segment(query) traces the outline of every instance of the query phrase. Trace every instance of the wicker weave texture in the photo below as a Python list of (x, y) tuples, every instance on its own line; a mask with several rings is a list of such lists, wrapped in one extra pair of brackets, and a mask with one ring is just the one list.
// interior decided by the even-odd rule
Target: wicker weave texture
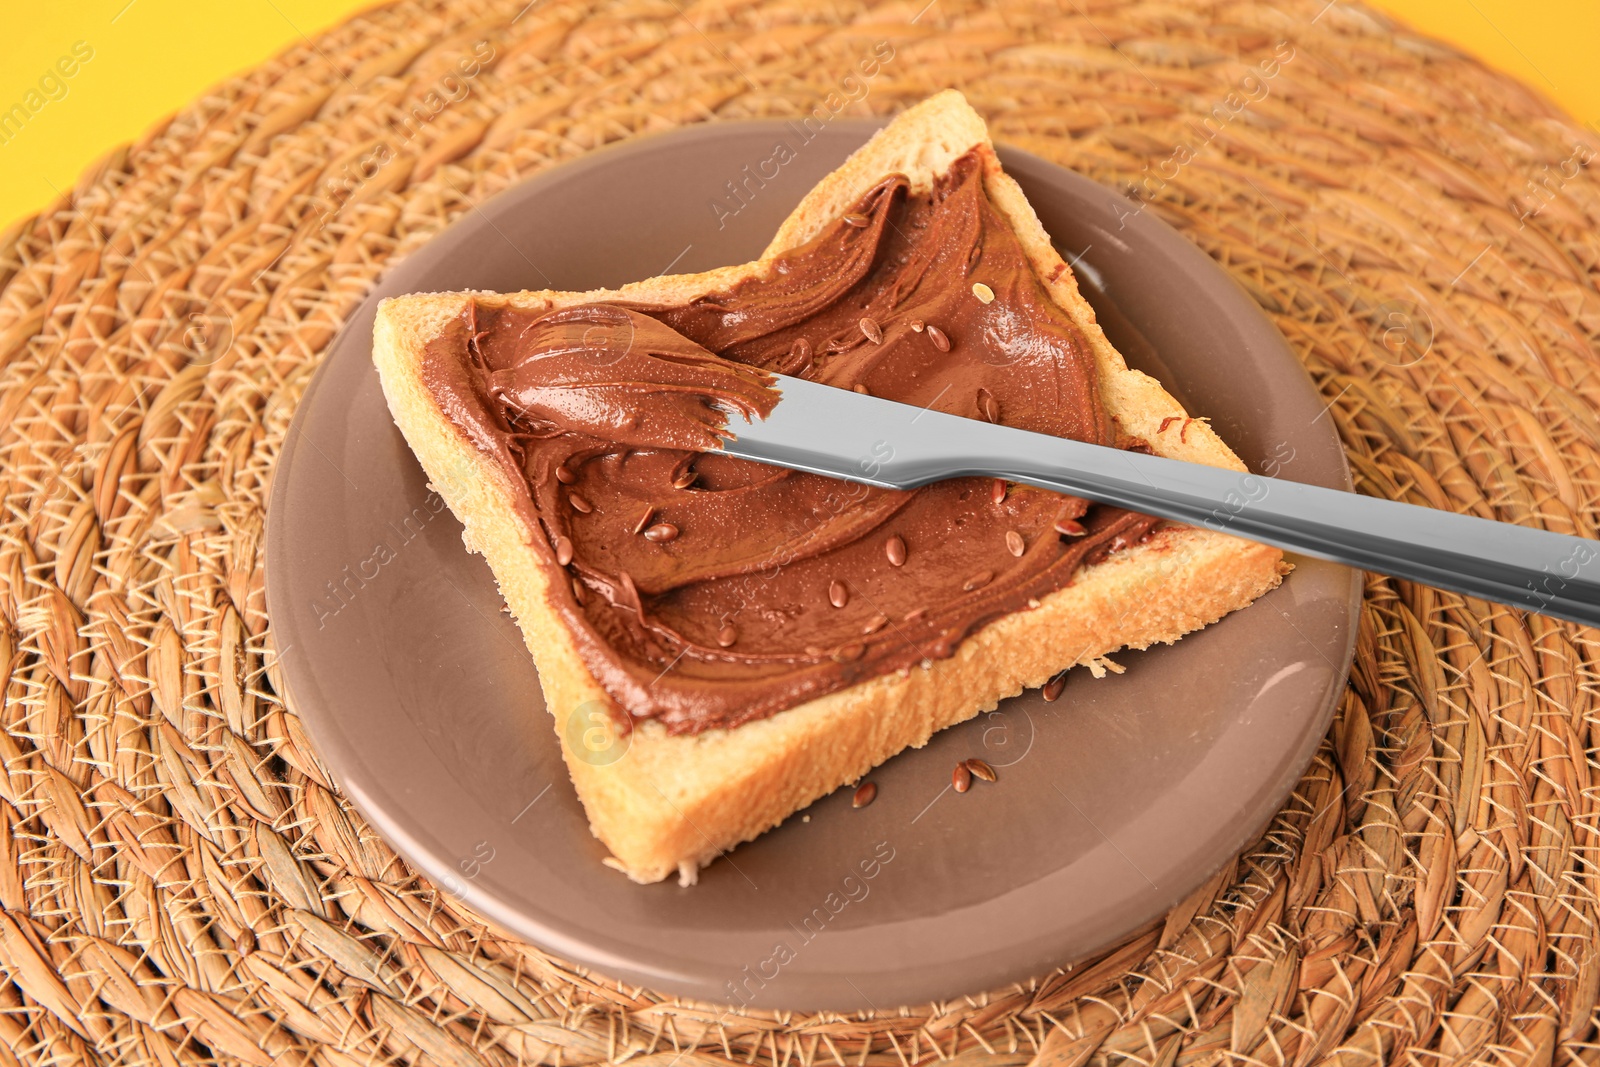
[[(341, 799), (276, 685), (261, 569), (263, 506), (292, 412), (330, 337), (387, 265), (508, 184), (607, 142), (683, 123), (744, 117), (888, 113), (947, 85), (964, 89), (1000, 138), (1121, 187), (1207, 249), (1272, 314), (1323, 390), (1364, 492), (1592, 536), (1600, 515), (1600, 187), (1587, 168), (1600, 142), (1511, 80), (1347, 3), (861, 2), (857, 0), (440, 2), (377, 9), (222, 86), (90, 171), (55, 207), (0, 234), (0, 762), (0, 1063), (581, 1064), (623, 1060), (663, 1067), (745, 1063), (892, 1067), (946, 1060), (1001, 1065), (1452, 1062), (1560, 1064), (1597, 1061), (1597, 641), (1594, 632), (1385, 578), (1369, 580), (1356, 661), (1334, 730), (1266, 837), (1164, 920), (1102, 958), (958, 1001), (853, 1017), (720, 1012), (619, 986), (496, 933), (407, 868)], [(886, 42), (893, 54), (867, 79), (858, 64)]]

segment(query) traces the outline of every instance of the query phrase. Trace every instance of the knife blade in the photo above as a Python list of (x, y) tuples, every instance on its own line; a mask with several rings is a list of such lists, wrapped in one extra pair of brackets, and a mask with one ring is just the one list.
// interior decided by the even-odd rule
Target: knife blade
[(792, 377), (774, 375), (782, 398), (768, 418), (729, 426), (724, 450), (740, 458), (886, 488), (909, 489), (954, 476), (992, 476), (1076, 496), (1587, 625), (1600, 625), (1600, 541), (1249, 473), (1079, 442), (934, 411)]

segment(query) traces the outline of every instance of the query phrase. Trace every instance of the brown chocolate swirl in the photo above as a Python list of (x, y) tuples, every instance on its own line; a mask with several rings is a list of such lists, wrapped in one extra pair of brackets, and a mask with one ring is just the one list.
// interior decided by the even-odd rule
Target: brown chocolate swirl
[(461, 431), (528, 488), (521, 516), (552, 577), (551, 604), (573, 633), (585, 664), (631, 721), (654, 717), (676, 733), (739, 725), (879, 675), (950, 655), (969, 634), (1069, 584), (1079, 567), (1148, 534), (1155, 519), (990, 479), (954, 479), (909, 492), (882, 490), (738, 460), (714, 450), (727, 411), (758, 417), (771, 409), (770, 370), (930, 408), (1101, 444), (1117, 444), (1117, 431), (1101, 400), (1095, 358), (1079, 329), (1045, 292), (1014, 232), (984, 191), (981, 157), (964, 156), (924, 194), (911, 194), (904, 176), (889, 175), (810, 242), (777, 258), (763, 274), (681, 306), (596, 304), (551, 311), (471, 304), (425, 351), (423, 380)]
[(624, 446), (700, 451), (717, 448), (730, 411), (750, 419), (768, 415), (778, 399), (769, 374), (720, 358), (662, 323), (639, 312), (609, 304), (591, 304), (559, 309), (540, 316), (517, 333), (517, 361), (485, 374), (488, 397), (521, 432), (540, 437), (561, 433), (583, 434)]

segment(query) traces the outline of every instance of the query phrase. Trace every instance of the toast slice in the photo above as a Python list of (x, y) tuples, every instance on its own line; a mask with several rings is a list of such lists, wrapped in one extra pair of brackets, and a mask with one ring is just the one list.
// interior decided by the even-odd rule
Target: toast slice
[(1091, 308), (1015, 182), (1002, 172), (982, 119), (958, 92), (945, 90), (902, 113), (803, 198), (758, 261), (702, 273), (653, 278), (614, 291), (420, 294), (385, 300), (376, 319), (373, 355), (391, 412), (436, 489), (464, 526), (466, 547), (485, 555), (534, 658), (569, 771), (594, 833), (613, 853), (604, 861), (640, 882), (656, 882), (675, 872), (689, 885), (700, 867), (894, 755), (1078, 664), (1096, 671), (1109, 652), (1173, 641), (1238, 609), (1277, 585), (1285, 568), (1278, 550), (1202, 529), (1164, 524), (1147, 540), (1082, 569), (1071, 584), (1043, 598), (1036, 608), (1002, 617), (967, 637), (951, 655), (905, 673), (891, 672), (730, 729), (673, 734), (651, 719), (601, 749), (580, 740), (584, 729), (604, 728), (612, 701), (581, 659), (577, 642), (549, 602), (551, 578), (517, 517), (517, 485), (458, 429), (426, 388), (420, 370), (423, 348), (472, 302), (539, 310), (602, 301), (677, 305), (768, 273), (775, 256), (806, 243), (887, 174), (902, 172), (919, 193), (971, 150), (982, 160), (984, 191), (1018, 236), (1036, 276), (1090, 342), (1098, 368), (1104, 405), (1124, 433), (1145, 440), (1157, 454), (1241, 470), (1245, 467), (1204, 422), (1192, 419), (1155, 379), (1129, 368), (1101, 331)]

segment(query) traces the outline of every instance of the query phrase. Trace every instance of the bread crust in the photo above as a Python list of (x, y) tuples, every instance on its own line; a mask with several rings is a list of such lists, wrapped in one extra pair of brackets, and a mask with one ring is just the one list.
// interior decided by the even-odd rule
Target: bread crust
[(575, 640), (549, 603), (549, 577), (533, 547), (526, 545), (513, 501), (524, 489), (470, 444), (434, 401), (420, 377), (421, 351), (469, 301), (538, 309), (609, 300), (680, 304), (767, 271), (775, 256), (808, 240), (887, 173), (902, 172), (922, 191), (957, 158), (979, 146), (987, 193), (1014, 228), (1041, 282), (1087, 337), (1099, 366), (1105, 404), (1125, 433), (1144, 438), (1158, 454), (1244, 471), (1244, 466), (1204, 422), (1192, 420), (1156, 380), (1125, 366), (1016, 183), (1002, 171), (981, 117), (954, 90), (939, 93), (902, 113), (803, 198), (758, 261), (697, 274), (652, 279), (608, 291), (422, 294), (384, 300), (375, 323), (373, 356), (392, 415), (442, 498), (463, 524), (465, 545), (485, 556), (534, 659), (568, 769), (593, 831), (613, 854), (606, 862), (640, 882), (655, 882), (677, 872), (687, 885), (700, 867), (908, 747), (921, 747), (936, 731), (972, 717), (1076, 664), (1095, 666), (1111, 651), (1173, 641), (1247, 604), (1281, 582), (1282, 555), (1275, 549), (1199, 528), (1164, 526), (1149, 540), (1081, 570), (1072, 584), (1042, 599), (1037, 608), (1003, 617), (968, 637), (949, 658), (873, 679), (738, 727), (675, 736), (649, 720), (615, 742), (626, 751), (606, 763), (573, 748), (568, 718), (612, 703), (579, 656)]

